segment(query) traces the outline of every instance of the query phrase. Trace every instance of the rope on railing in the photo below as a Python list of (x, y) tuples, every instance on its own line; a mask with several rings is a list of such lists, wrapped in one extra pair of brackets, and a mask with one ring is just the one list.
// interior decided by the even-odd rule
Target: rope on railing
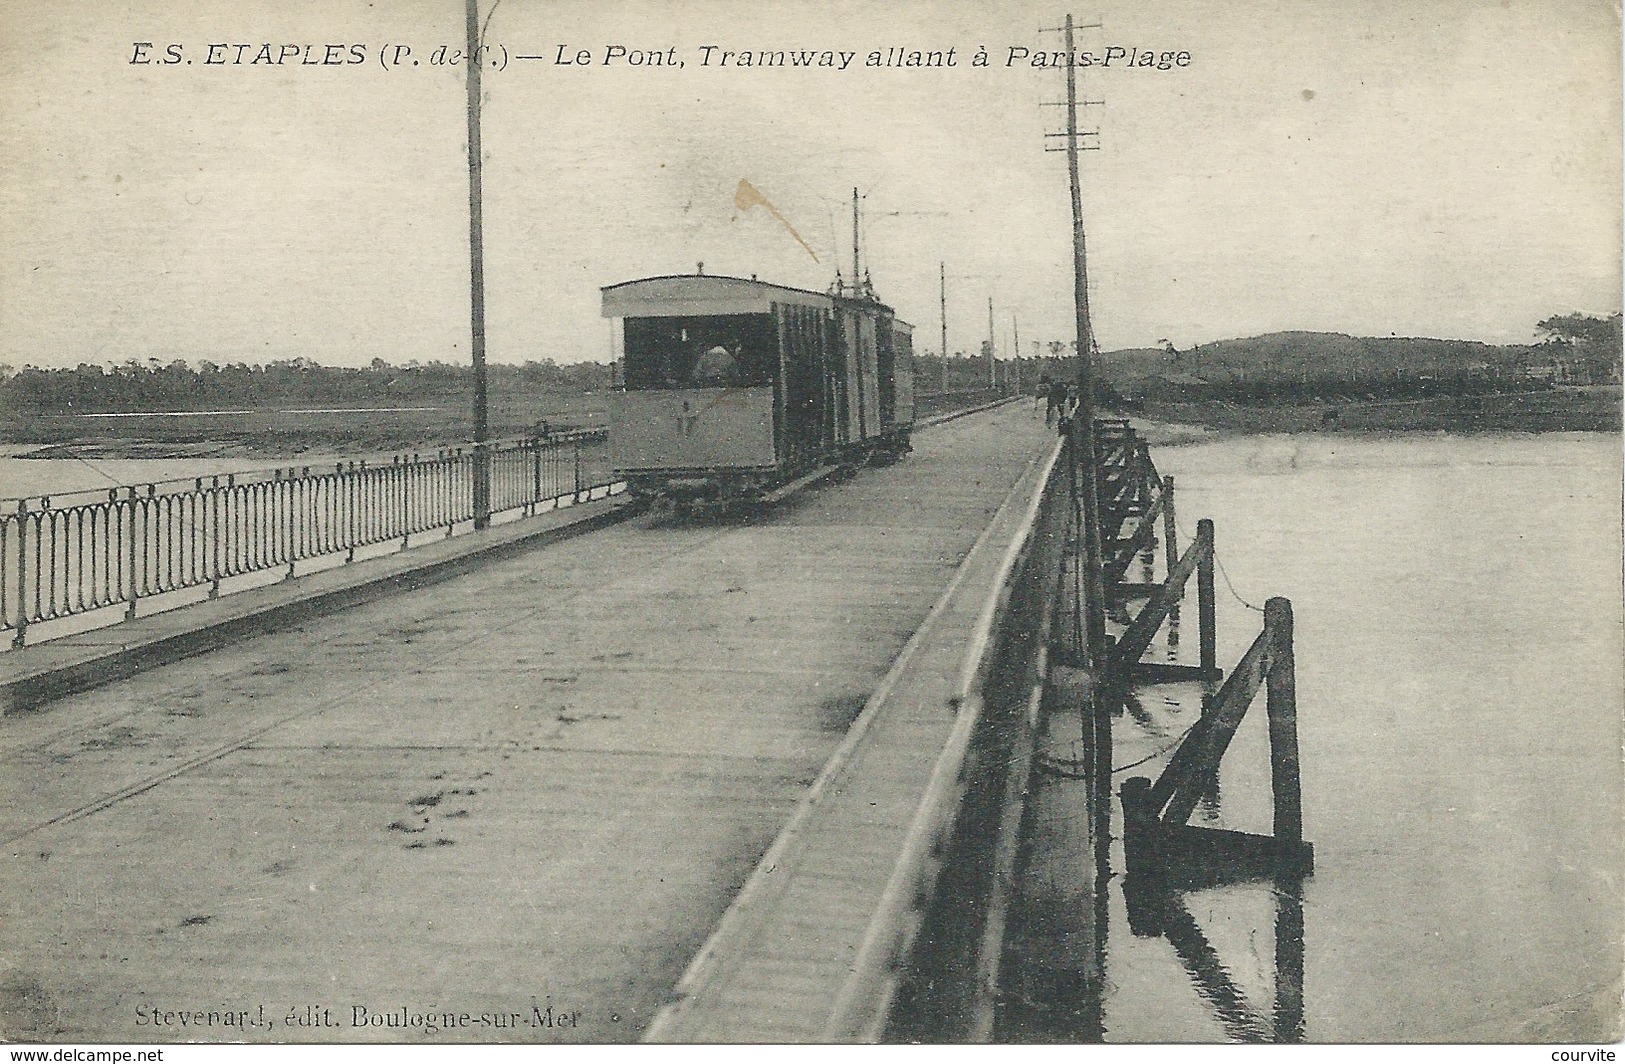
[[(1248, 609), (1261, 614), (1265, 611), (1263, 607), (1257, 606), (1240, 595), (1224, 567), (1222, 557), (1215, 551), (1214, 558), (1215, 564), (1229, 593), (1242, 605)], [(1181, 538), (1188, 542), (1194, 541), (1194, 536), (1188, 536), (1182, 523), (1178, 527)]]

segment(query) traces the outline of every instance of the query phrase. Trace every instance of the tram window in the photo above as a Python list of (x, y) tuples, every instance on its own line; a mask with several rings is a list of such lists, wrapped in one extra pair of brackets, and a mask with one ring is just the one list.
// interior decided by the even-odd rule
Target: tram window
[(634, 390), (764, 386), (772, 384), (778, 361), (776, 333), (771, 315), (752, 314), (693, 317), (625, 318), (625, 387)]

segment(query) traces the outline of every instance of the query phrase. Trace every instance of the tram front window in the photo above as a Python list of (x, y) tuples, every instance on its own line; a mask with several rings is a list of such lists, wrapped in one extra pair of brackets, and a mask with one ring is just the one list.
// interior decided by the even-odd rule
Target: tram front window
[(624, 320), (626, 387), (631, 390), (661, 390), (699, 388), (768, 386), (772, 383), (777, 361), (776, 334), (770, 314), (691, 317), (629, 318)]

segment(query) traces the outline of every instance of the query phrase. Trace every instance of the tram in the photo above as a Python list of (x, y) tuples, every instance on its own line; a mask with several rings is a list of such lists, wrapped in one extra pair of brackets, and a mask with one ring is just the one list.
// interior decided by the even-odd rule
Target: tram
[(623, 355), (622, 388), (609, 396), (610, 444), (616, 473), (634, 494), (681, 503), (758, 499), (823, 467), (898, 458), (909, 451), (914, 417), (914, 379), (911, 328), (868, 291), (823, 293), (743, 278), (700, 274), (648, 277), (602, 288), (602, 315), (618, 321)]

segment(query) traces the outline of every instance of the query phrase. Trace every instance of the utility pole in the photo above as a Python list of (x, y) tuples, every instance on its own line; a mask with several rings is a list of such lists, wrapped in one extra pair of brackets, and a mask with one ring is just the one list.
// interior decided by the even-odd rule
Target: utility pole
[(487, 528), (490, 518), (487, 388), (483, 270), (480, 105), (481, 101), (478, 0), (466, 0), (467, 111), (470, 224), (471, 329), (474, 382), (473, 410), (474, 456), (473, 496), (473, 517), (475, 529)]
[[(949, 380), (947, 359), (948, 353), (948, 344), (946, 320), (946, 283), (945, 262), (939, 262), (940, 293), (942, 321), (941, 337), (944, 360), (942, 379), (943, 390), (947, 390)], [(996, 279), (995, 275), (981, 274), (955, 274), (956, 280), (989, 280)], [(966, 358), (975, 359), (977, 355), (965, 352)], [(991, 359), (984, 350), (982, 357)], [(974, 372), (970, 384), (975, 385)], [(990, 324), (991, 322), (991, 299), (990, 301)]]
[(991, 295), (988, 300), (988, 316), (989, 330), (987, 351), (988, 355), (989, 388), (997, 388), (995, 338), (993, 300)]
[(1019, 329), (1018, 316), (1013, 313), (1012, 318), (1014, 365), (1014, 392), (1019, 395), (1022, 389), (1021, 358), (1021, 348), (1019, 340)]
[[(1098, 669), (1104, 662), (1106, 644), (1102, 549), (1100, 536), (1097, 470), (1093, 417), (1092, 327), (1088, 302), (1086, 252), (1079, 173), (1076, 82), (1075, 65), (1066, 64), (1067, 149), (1074, 250), (1074, 301), (1079, 364), (1078, 381), (1080, 405), (1073, 419), (1073, 443), (1080, 483), (1085, 550), (1086, 636), (1089, 664)], [(1075, 55), (1073, 17), (1068, 13), (1065, 24), (1065, 47), (1069, 56)]]
[(948, 388), (948, 358), (946, 312), (946, 295), (945, 260), (939, 262), (940, 313), (941, 317), (941, 343), (940, 352), (942, 360), (941, 369), (940, 390), (945, 393)]

